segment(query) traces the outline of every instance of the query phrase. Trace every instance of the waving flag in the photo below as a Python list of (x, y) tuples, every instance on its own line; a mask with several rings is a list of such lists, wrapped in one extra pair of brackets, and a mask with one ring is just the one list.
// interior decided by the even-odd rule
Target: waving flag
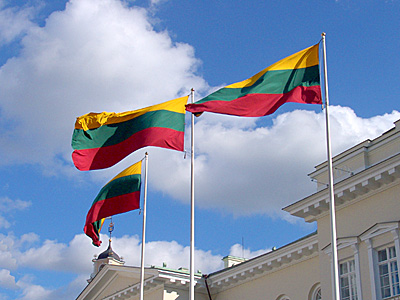
[(319, 66), (319, 44), (313, 46), (292, 55), (279, 61), (250, 78), (246, 80), (232, 84), (220, 89), (204, 98), (192, 104), (186, 105), (186, 110), (195, 114), (199, 114), (203, 112), (211, 112), (232, 115), (250, 117), (259, 117), (271, 114), (277, 110), (283, 104), (289, 102), (317, 104), (322, 104), (321, 96)]
[(74, 150), (72, 156), (73, 161), (75, 165), (79, 170), (83, 171), (107, 168), (112, 166), (120, 161), (133, 152), (141, 148), (148, 146), (153, 146), (182, 151), (184, 150), (185, 105), (189, 96), (184, 96), (164, 103), (133, 111), (121, 113), (90, 113), (77, 118), (71, 144)]
[(141, 167), (142, 163), (140, 160), (139, 162), (129, 167), (117, 175), (102, 188), (94, 200), (86, 218), (86, 222), (84, 227), (84, 231), (92, 240), (94, 245), (100, 246), (101, 242), (99, 238), (99, 234), (102, 224), (101, 220), (107, 217), (118, 214), (137, 209), (140, 207)]

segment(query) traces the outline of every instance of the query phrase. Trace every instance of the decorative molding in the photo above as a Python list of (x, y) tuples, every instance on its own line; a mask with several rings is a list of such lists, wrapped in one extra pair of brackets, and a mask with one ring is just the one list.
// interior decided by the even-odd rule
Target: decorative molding
[[(352, 247), (353, 252), (356, 249), (358, 252), (358, 245), (359, 241), (358, 237), (347, 237), (345, 238), (341, 238), (337, 239), (337, 249), (340, 250), (348, 247)], [(331, 255), (332, 251), (331, 246), (330, 244), (323, 249), (322, 249), (327, 255)]]
[[(335, 203), (337, 208), (358, 201), (363, 197), (369, 196), (391, 184), (399, 184), (400, 172), (400, 154), (397, 154), (387, 159), (356, 174), (342, 181), (335, 184)], [(308, 222), (312, 222), (329, 212), (329, 198), (328, 187), (284, 208), (283, 210), (288, 212), (292, 215), (303, 218)]]
[(400, 222), (396, 221), (392, 222), (378, 223), (371, 227), (359, 236), (361, 241), (366, 241), (368, 246), (368, 247), (372, 247), (372, 243), (371, 239), (372, 239), (377, 236), (381, 235), (388, 232), (398, 231), (398, 230), (400, 226)]
[(208, 284), (211, 290), (220, 292), (221, 291), (254, 279), (279, 270), (308, 259), (318, 256), (318, 243), (317, 234), (312, 235), (300, 240), (286, 246), (259, 256), (250, 260), (215, 273), (208, 277)]

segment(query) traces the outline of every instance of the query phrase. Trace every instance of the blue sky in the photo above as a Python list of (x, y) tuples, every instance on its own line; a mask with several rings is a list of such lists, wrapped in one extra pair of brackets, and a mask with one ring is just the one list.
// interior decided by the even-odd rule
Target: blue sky
[[(137, 151), (111, 169), (80, 173), (72, 164), (70, 144), (75, 118), (89, 112), (133, 110), (188, 94), (193, 87), (197, 99), (222, 86), (248, 78), (276, 61), (319, 42), (322, 32), (327, 32), (328, 75), (331, 108), (332, 148), (336, 154), (366, 139), (373, 139), (394, 126), (393, 122), (400, 119), (399, 107), (400, 25), (398, 0), (276, 1), (177, 1), (173, 0), (133, 1), (108, 0), (34, 1), (0, 1), (0, 220), (0, 299), (74, 299), (84, 287), (92, 269), (91, 259), (108, 245), (106, 235), (102, 247), (96, 249), (82, 232), (86, 214), (97, 193), (106, 182), (127, 166), (143, 158), (145, 151), (149, 151), (149, 191), (147, 219), (147, 265), (167, 265), (174, 268), (189, 266), (190, 161), (183, 153), (162, 149), (148, 148)], [(221, 258), (228, 254), (250, 258), (293, 241), (315, 230), (316, 226), (287, 215), (282, 208), (314, 192), (316, 188), (307, 176), (315, 166), (326, 159), (324, 113), (318, 105), (285, 104), (272, 115), (261, 118), (242, 118), (209, 114), (196, 118), (195, 134), (196, 170), (196, 205), (195, 220), (196, 268), (208, 273), (222, 268)], [(138, 210), (113, 217), (115, 225), (113, 248), (130, 265), (140, 265), (141, 219)], [(189, 151), (190, 130), (187, 126), (185, 148)]]

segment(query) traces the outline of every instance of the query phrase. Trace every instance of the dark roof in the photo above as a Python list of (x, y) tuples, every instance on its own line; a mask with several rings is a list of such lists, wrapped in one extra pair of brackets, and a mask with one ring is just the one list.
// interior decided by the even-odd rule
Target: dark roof
[(118, 254), (116, 254), (113, 250), (111, 246), (111, 240), (109, 240), (109, 245), (107, 249), (99, 255), (97, 259), (103, 259), (112, 257), (113, 258), (119, 261), (121, 261), (121, 259)]

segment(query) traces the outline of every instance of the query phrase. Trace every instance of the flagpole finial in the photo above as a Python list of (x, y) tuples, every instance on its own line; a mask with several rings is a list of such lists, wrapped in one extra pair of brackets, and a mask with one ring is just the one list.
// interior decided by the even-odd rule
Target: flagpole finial
[(108, 232), (109, 230), (109, 240), (111, 243), (112, 233), (113, 229), (114, 231), (114, 223), (112, 221), (112, 219), (109, 225)]
[(321, 34), (322, 37), (325, 37), (326, 35), (325, 31), (324, 33), (323, 31)]

